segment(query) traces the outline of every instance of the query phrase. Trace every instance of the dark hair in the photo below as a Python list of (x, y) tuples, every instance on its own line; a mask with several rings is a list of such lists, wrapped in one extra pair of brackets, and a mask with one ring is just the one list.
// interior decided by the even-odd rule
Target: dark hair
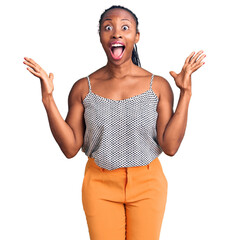
[[(101, 27), (101, 23), (104, 16), (109, 10), (114, 9), (122, 9), (128, 11), (130, 13), (131, 13), (135, 20), (136, 24), (136, 32), (139, 32), (138, 28), (138, 24), (139, 24), (137, 16), (130, 10), (129, 9), (119, 5), (114, 5), (104, 11), (101, 15), (100, 17), (99, 24), (99, 32), (100, 34)], [(141, 67), (141, 65), (137, 49), (137, 45), (135, 43), (134, 46), (132, 53), (132, 60), (134, 64), (140, 67)]]

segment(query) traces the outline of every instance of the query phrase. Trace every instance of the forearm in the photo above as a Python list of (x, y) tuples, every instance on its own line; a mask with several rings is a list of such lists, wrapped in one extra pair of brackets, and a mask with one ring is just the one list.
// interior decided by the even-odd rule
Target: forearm
[(64, 154), (67, 158), (71, 158), (74, 154), (76, 145), (76, 142), (74, 134), (72, 129), (71, 128), (65, 121), (62, 117), (55, 103), (53, 96), (45, 96), (47, 97), (42, 97), (42, 101), (46, 110), (48, 118), (51, 131), (56, 141)]
[(183, 139), (185, 132), (187, 123), (188, 111), (189, 104), (191, 97), (191, 92), (189, 91), (183, 91), (181, 90), (179, 99), (176, 110), (172, 117), (167, 125), (163, 135), (163, 149), (165, 153), (168, 153), (168, 155), (174, 155), (177, 151)]

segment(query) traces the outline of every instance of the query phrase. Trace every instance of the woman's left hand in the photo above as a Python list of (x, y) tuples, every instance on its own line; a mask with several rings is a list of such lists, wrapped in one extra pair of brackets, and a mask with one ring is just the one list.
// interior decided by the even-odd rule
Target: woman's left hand
[[(191, 92), (191, 74), (201, 67), (205, 62), (202, 62), (202, 61), (206, 55), (202, 55), (200, 58), (199, 56), (204, 52), (201, 49), (194, 57), (195, 52), (193, 52), (189, 55), (185, 61), (184, 65), (180, 73), (178, 74), (177, 75), (174, 71), (170, 71), (170, 75), (173, 77), (178, 88), (179, 88), (182, 90), (187, 90)], [(198, 56), (199, 58), (197, 61)]]

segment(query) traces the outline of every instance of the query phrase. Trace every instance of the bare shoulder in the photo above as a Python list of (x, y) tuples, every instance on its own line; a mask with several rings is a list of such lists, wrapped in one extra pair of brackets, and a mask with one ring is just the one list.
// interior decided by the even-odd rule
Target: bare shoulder
[(154, 82), (154, 88), (158, 90), (157, 91), (159, 94), (159, 99), (161, 99), (161, 97), (168, 96), (168, 97), (172, 95), (173, 95), (172, 89), (168, 81), (163, 77), (159, 75), (154, 75), (153, 84)]
[(151, 75), (153, 75), (153, 81), (152, 88), (155, 94), (158, 96), (159, 100), (160, 100), (164, 97), (172, 98), (174, 96), (172, 96), (173, 94), (172, 89), (168, 81), (163, 77), (159, 75), (157, 75), (148, 71), (144, 69), (142, 69), (141, 72), (143, 74), (147, 77)]
[(83, 98), (83, 95), (86, 90), (86, 86), (89, 84), (87, 84), (88, 82), (87, 77), (84, 77), (80, 79), (75, 82), (72, 87), (69, 93), (69, 95), (68, 99), (69, 105), (73, 104), (75, 101), (82, 102)]
[[(81, 101), (82, 104), (85, 97), (86, 97), (89, 91), (88, 78), (86, 77), (82, 77), (84, 78), (81, 78), (74, 83), (70, 91), (69, 96), (69, 101), (72, 102), (77, 101)], [(94, 78), (101, 76), (102, 68), (99, 69), (88, 75), (89, 77), (90, 75), (90, 81)]]

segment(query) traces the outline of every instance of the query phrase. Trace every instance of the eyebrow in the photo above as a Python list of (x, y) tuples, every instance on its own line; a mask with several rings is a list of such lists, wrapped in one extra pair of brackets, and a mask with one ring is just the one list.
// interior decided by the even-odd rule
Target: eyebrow
[[(122, 21), (124, 20), (131, 21), (129, 19), (121, 19)], [(106, 20), (105, 18), (103, 22), (107, 20), (113, 20), (108, 18)]]

